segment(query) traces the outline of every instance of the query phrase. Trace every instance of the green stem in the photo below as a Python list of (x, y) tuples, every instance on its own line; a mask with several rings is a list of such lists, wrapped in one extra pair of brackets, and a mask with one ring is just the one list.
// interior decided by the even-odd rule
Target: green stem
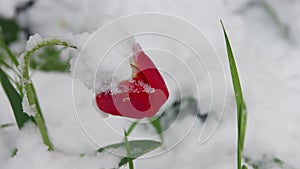
[(76, 48), (67, 42), (56, 39), (50, 39), (52, 40), (47, 40), (40, 43), (31, 49), (25, 52), (23, 56), (23, 63), (20, 63), (21, 67), (20, 69), (22, 76), (22, 84), (30, 107), (34, 107), (36, 111), (34, 118), (39, 129), (44, 143), (48, 146), (49, 151), (53, 150), (53, 145), (50, 140), (45, 123), (37, 96), (35, 90), (34, 86), (31, 81), (29, 74), (29, 62), (32, 55), (35, 51), (46, 46), (59, 45), (67, 47), (71, 47)]
[(124, 137), (125, 143), (127, 154), (127, 158), (129, 166), (129, 169), (134, 169), (134, 167), (132, 159), (130, 146), (128, 140), (128, 132), (127, 134), (125, 130), (124, 133)]
[(137, 120), (133, 122), (129, 128), (126, 133), (128, 134), (126, 135), (130, 135), (130, 134), (136, 126), (138, 124), (139, 120)]
[(36, 123), (40, 131), (42, 138), (44, 142), (44, 145), (45, 143), (48, 147), (48, 150), (51, 151), (53, 150), (53, 146), (48, 135), (47, 129), (43, 118), (42, 119), (41, 113), (37, 113), (34, 117)]

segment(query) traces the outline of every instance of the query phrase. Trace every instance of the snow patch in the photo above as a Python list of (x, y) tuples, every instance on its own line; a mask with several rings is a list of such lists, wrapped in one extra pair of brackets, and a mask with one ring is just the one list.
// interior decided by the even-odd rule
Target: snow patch
[[(79, 49), (80, 52), (77, 57), (74, 57), (71, 61), (71, 76), (80, 80), (89, 89), (94, 93), (99, 94), (97, 93), (106, 92), (109, 90), (113, 93), (119, 93), (119, 85), (122, 80), (129, 79), (131, 71), (129, 64), (128, 58), (132, 52), (132, 43), (133, 39), (129, 39), (127, 42), (120, 44), (108, 51), (109, 47), (107, 43), (104, 39), (97, 38), (97, 31), (90, 36), (94, 38), (89, 39), (85, 38), (86, 41), (84, 41), (78, 37), (73, 36), (70, 41), (71, 41), (75, 44), (81, 43)], [(103, 37), (106, 38), (112, 38), (110, 37)]]
[(46, 168), (64, 169), (85, 168), (88, 166), (89, 169), (110, 168), (118, 168), (118, 164), (120, 160), (120, 158), (105, 152), (103, 153), (97, 153), (96, 155), (88, 154), (82, 157), (78, 154), (79, 155), (72, 155), (63, 153), (58, 151), (50, 152), (47, 150), (47, 146), (44, 145), (39, 132), (36, 126), (32, 123), (26, 123), (20, 132), (19, 131), (17, 146), (16, 144), (18, 150), (16, 156), (8, 160), (2, 167), (2, 169), (25, 168), (35, 169)]

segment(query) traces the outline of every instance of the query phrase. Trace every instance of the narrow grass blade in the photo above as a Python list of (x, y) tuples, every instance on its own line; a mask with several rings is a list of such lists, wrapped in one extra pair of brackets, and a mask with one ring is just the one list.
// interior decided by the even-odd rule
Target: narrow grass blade
[(3, 88), (9, 100), (14, 113), (15, 118), (18, 128), (22, 128), (25, 122), (29, 121), (31, 119), (28, 115), (23, 112), (22, 102), (22, 98), (21, 97), (12, 84), (9, 79), (6, 73), (0, 68), (0, 80)]
[(240, 82), (237, 68), (232, 50), (229, 39), (222, 21), (221, 22), (225, 38), (227, 51), (229, 62), (230, 69), (233, 87), (234, 89), (236, 102), (238, 123), (237, 125), (238, 129), (238, 145), (237, 152), (238, 156), (237, 158), (238, 164), (238, 168), (241, 169), (242, 167), (242, 154), (244, 145), (244, 141), (246, 129), (246, 125), (247, 115), (246, 107), (245, 105)]

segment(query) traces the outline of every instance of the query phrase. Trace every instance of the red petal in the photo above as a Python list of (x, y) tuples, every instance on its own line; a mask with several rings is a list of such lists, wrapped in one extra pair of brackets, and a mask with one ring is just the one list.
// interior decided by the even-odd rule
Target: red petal
[[(131, 89), (124, 92), (113, 94), (109, 91), (100, 93), (96, 97), (96, 101), (99, 109), (107, 113), (114, 115), (140, 119), (141, 118), (154, 116), (159, 110), (161, 106), (165, 103), (169, 96), (169, 94), (165, 83), (162, 77), (152, 61), (142, 50), (138, 44), (132, 49), (135, 53), (131, 61), (131, 65), (133, 73), (133, 78), (129, 81), (124, 81), (119, 85), (120, 89), (125, 88)], [(150, 89), (155, 89), (152, 91), (146, 91), (147, 84)]]
[(103, 92), (97, 95), (96, 96), (96, 101), (98, 108), (104, 112), (108, 113), (113, 115), (122, 116), (118, 111), (114, 105), (115, 105), (114, 100), (113, 102), (112, 96), (110, 91), (106, 92), (108, 93)]
[(136, 44), (133, 49), (135, 53), (135, 55), (131, 64), (134, 68), (133, 71), (139, 71), (134, 73), (140, 79), (146, 79), (148, 84), (153, 88), (162, 90), (165, 94), (168, 99), (169, 94), (168, 91), (168, 90), (164, 81), (161, 75), (156, 67), (149, 57), (144, 53), (139, 45), (140, 44)]

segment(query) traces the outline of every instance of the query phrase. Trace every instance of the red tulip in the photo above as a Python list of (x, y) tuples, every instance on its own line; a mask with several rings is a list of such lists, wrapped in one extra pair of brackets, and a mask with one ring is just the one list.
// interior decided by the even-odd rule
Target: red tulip
[(130, 63), (132, 70), (132, 78), (128, 80), (123, 81), (118, 85), (119, 93), (113, 93), (109, 90), (96, 95), (96, 100), (98, 108), (104, 112), (113, 115), (139, 119), (146, 117), (152, 117), (158, 112), (160, 108), (167, 100), (169, 96), (169, 93), (165, 83), (161, 75), (156, 67), (149, 57), (144, 53), (139, 44), (135, 44), (132, 49), (134, 53), (134, 56), (130, 58)]

